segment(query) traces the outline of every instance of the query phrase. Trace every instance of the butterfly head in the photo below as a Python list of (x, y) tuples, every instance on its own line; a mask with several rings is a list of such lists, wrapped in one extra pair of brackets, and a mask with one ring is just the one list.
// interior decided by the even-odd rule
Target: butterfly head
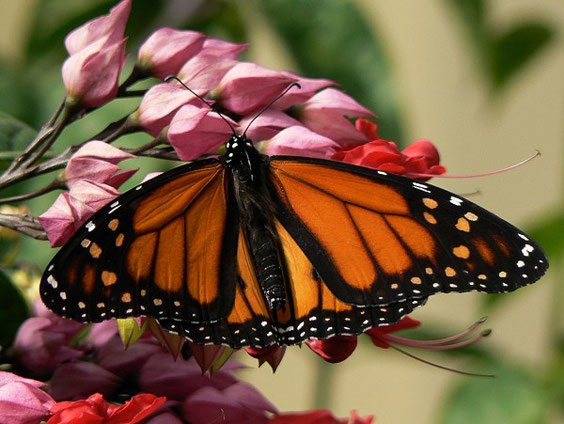
[(225, 143), (226, 151), (224, 157), (227, 163), (232, 163), (240, 161), (241, 159), (245, 157), (245, 153), (251, 151), (255, 150), (252, 141), (244, 135), (234, 135)]

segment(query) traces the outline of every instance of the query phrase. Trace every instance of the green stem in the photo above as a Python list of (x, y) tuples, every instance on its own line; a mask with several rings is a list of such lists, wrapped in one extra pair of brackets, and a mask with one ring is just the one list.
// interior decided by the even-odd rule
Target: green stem
[(314, 408), (328, 408), (331, 406), (332, 394), (335, 378), (333, 365), (327, 363), (322, 360), (316, 358), (316, 362), (315, 366), (316, 370), (316, 378), (314, 398)]

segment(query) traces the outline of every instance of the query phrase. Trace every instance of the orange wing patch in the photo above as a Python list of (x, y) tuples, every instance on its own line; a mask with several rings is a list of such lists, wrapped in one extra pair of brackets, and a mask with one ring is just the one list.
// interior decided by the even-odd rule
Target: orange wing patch
[(256, 277), (252, 260), (245, 238), (244, 232), (240, 228), (237, 251), (237, 267), (240, 280), (240, 284), (237, 284), (235, 298), (235, 302), (232, 310), (227, 319), (228, 323), (242, 324), (257, 316), (268, 317), (269, 313), (264, 300), (258, 281)]

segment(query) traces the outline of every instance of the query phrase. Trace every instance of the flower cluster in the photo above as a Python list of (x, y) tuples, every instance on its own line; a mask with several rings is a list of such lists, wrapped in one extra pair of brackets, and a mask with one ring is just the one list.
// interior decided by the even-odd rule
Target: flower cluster
[[(46, 419), (48, 424), (92, 423), (119, 424), (145, 423), (149, 424), (176, 423), (208, 424), (217, 420), (228, 423), (292, 423), (311, 422), (308, 417), (324, 417), (326, 423), (341, 423), (345, 421), (333, 417), (328, 411), (282, 414), (250, 384), (238, 380), (234, 372), (243, 367), (231, 359), (221, 369), (211, 374), (203, 373), (202, 363), (198, 361), (196, 351), (184, 350), (185, 357), (174, 358), (152, 337), (147, 334), (125, 350), (117, 332), (115, 322), (105, 322), (88, 326), (60, 318), (37, 303), (35, 316), (27, 320), (20, 328), (14, 345), (15, 355), (23, 373), (38, 376), (49, 383), (24, 378), (7, 372), (0, 372), (0, 412), (5, 419), (10, 412), (10, 423), (35, 423)], [(371, 423), (371, 418), (361, 419), (354, 415), (356, 423)], [(122, 406), (115, 405), (115, 401), (124, 402)]]

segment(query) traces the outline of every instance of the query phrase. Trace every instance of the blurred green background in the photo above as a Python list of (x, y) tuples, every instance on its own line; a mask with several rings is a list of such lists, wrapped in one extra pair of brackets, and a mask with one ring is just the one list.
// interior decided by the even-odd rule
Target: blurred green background
[[(272, 68), (291, 70), (309, 77), (334, 79), (340, 87), (378, 114), (381, 135), (404, 146), (420, 137), (434, 141), (450, 174), (478, 173), (510, 166), (540, 149), (542, 156), (529, 164), (511, 172), (486, 178), (443, 180), (435, 179), (434, 183), (460, 194), (480, 191), (472, 200), (532, 233), (547, 252), (553, 265), (550, 272), (540, 283), (505, 296), (469, 295), (437, 295), (412, 316), (423, 321), (423, 334), (441, 336), (460, 330), (486, 314), (494, 335), (471, 349), (449, 354), (419, 353), (426, 358), (467, 371), (497, 373), (495, 380), (463, 377), (424, 365), (392, 351), (379, 350), (363, 340), (354, 355), (342, 364), (328, 366), (306, 348), (292, 347), (275, 375), (267, 368), (242, 370), (241, 377), (256, 385), (283, 411), (326, 406), (342, 417), (355, 408), (362, 414), (375, 414), (379, 423), (524, 423), (563, 423), (564, 419), (564, 288), (560, 277), (564, 268), (563, 148), (564, 142), (564, 3), (560, 0), (395, 0), (265, 0), (261, 1), (179, 0), (135, 0), (128, 31), (131, 56), (151, 31), (161, 26), (201, 30), (213, 36), (251, 44), (244, 58)], [(66, 0), (0, 0), (0, 110), (37, 130), (48, 117), (64, 93), (59, 71), (66, 54), (62, 45), (65, 34), (88, 19), (107, 12), (114, 2), (105, 0), (74, 1)], [(23, 280), (21, 269), (39, 272), (53, 253), (44, 242), (3, 237), (0, 244), (6, 278), (0, 278), (0, 287), (5, 301), (12, 280)], [(82, 141), (133, 109), (136, 102), (120, 100), (68, 128), (56, 148)], [(17, 151), (33, 133), (0, 114), (0, 145), (3, 151)], [(56, 197), (56, 193), (29, 203), (33, 215), (41, 214)], [(143, 160), (136, 183), (144, 173), (170, 165), (154, 160)], [(40, 186), (41, 181), (34, 181), (2, 193), (2, 197)], [(2, 323), (18, 323), (7, 305), (0, 304)], [(121, 145), (138, 145), (147, 140), (138, 135), (125, 137)], [(7, 324), (1, 337), (8, 341), (13, 332)], [(139, 166), (138, 161), (124, 165)]]

